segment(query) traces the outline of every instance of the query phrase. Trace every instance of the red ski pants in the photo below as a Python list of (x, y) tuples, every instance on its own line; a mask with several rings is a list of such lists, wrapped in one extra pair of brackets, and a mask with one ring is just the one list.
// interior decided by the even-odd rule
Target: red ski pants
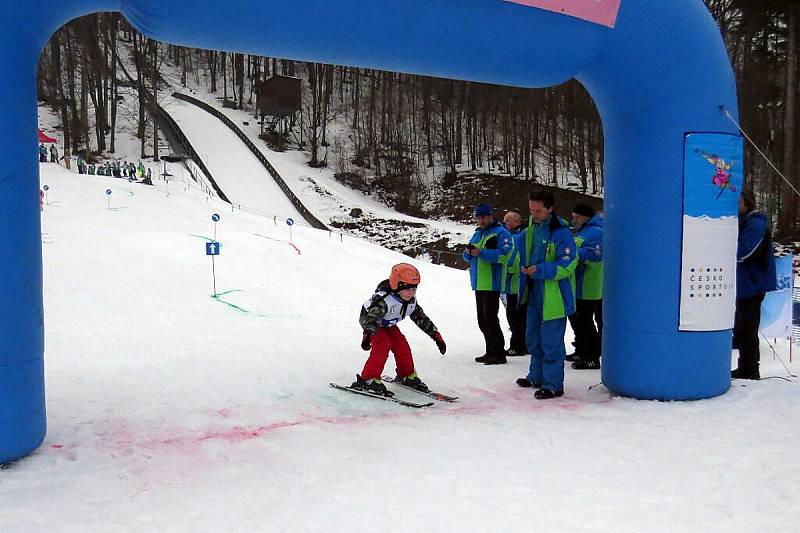
[(381, 377), (390, 350), (394, 353), (397, 375), (404, 377), (409, 376), (415, 372), (411, 349), (406, 339), (397, 326), (391, 326), (387, 328), (378, 328), (372, 338), (370, 354), (361, 373), (362, 379), (366, 380)]

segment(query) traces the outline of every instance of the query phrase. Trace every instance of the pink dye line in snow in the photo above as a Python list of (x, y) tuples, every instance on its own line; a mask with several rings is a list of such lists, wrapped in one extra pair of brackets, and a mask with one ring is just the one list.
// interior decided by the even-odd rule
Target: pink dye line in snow
[[(565, 398), (544, 402), (534, 400), (530, 391), (513, 389), (496, 391), (472, 387), (467, 389), (478, 402), (447, 407), (426, 412), (408, 411), (387, 412), (368, 416), (349, 416), (343, 417), (311, 415), (302, 415), (295, 419), (256, 426), (244, 426), (240, 425), (197, 431), (188, 431), (184, 428), (161, 428), (160, 432), (172, 435), (152, 438), (137, 442), (134, 433), (124, 421), (106, 421), (112, 425), (107, 431), (94, 431), (104, 446), (116, 450), (127, 450), (131, 448), (141, 448), (150, 449), (164, 447), (179, 449), (186, 447), (192, 448), (198, 445), (210, 442), (226, 442), (230, 444), (237, 444), (265, 437), (275, 432), (285, 429), (316, 424), (343, 425), (362, 425), (376, 419), (386, 420), (412, 417), (456, 415), (483, 416), (502, 408), (513, 411), (573, 411), (582, 409), (589, 405), (610, 402), (612, 398), (605, 398), (594, 401), (583, 398)], [(232, 413), (228, 407), (213, 412), (222, 418), (229, 419)], [(49, 446), (60, 452), (74, 446), (56, 442)]]
[(253, 235), (260, 237), (270, 240), (278, 242), (284, 242), (290, 245), (296, 251), (298, 255), (302, 255), (300, 250), (293, 242), (275, 238), (256, 233)]
[(612, 28), (615, 24), (621, 0), (584, 0), (580, 1), (570, 0), (504, 0), (509, 2), (554, 12), (570, 16)]

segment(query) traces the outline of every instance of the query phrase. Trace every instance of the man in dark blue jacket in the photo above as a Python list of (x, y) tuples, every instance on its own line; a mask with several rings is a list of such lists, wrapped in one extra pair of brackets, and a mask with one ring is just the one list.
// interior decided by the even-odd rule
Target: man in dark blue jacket
[(737, 252), (737, 294), (733, 338), (733, 348), (740, 350), (737, 368), (731, 374), (733, 379), (760, 379), (759, 366), (760, 359), (759, 342), (759, 332), (761, 304), (767, 292), (775, 289), (776, 275), (773, 249), (769, 227), (766, 215), (755, 210), (755, 197), (751, 190), (743, 190), (739, 200), (739, 232)]
[(504, 339), (498, 316), (500, 300), (500, 293), (503, 287), (505, 259), (512, 250), (511, 236), (505, 227), (492, 216), (492, 206), (485, 204), (478, 204), (474, 211), (477, 227), (475, 232), (463, 254), (463, 259), (470, 264), (470, 276), (472, 289), (475, 293), (478, 324), (485, 340), (485, 355), (476, 357), (475, 361), (486, 365), (503, 364), (507, 362), (504, 347)]
[(602, 344), (602, 336), (603, 242), (604, 220), (589, 204), (578, 202), (572, 210), (572, 216), (575, 229), (575, 239), (579, 261), (576, 270), (576, 312), (568, 318), (574, 332), (575, 342), (575, 351), (572, 358), (572, 367), (579, 370), (600, 368), (600, 360)]

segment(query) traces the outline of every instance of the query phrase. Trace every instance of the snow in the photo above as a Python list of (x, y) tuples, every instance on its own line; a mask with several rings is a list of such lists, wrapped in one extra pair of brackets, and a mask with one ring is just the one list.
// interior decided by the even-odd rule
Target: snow
[[(176, 181), (148, 187), (101, 176), (80, 176), (46, 163), (40, 180), (51, 187), (43, 215), (48, 435), (41, 449), (0, 473), (0, 531), (348, 531), (353, 529), (475, 531), (588, 530), (592, 531), (787, 530), (797, 527), (800, 467), (793, 460), (800, 410), (796, 381), (737, 382), (725, 396), (700, 402), (660, 403), (613, 397), (600, 384), (600, 371), (566, 371), (566, 396), (540, 403), (513, 381), (527, 372), (527, 358), (510, 358), (507, 365), (485, 367), (472, 362), (483, 350), (467, 273), (414, 260), (352, 237), (311, 230), (296, 218), (291, 247), (285, 223), (232, 207), (203, 192), (178, 165), (166, 164)], [(408, 321), (400, 325), (411, 343), (420, 376), (435, 389), (462, 396), (458, 403), (414, 410), (329, 389), (330, 380), (347, 385), (364, 364), (357, 310), (398, 261), (411, 261), (423, 272), (419, 300), (448, 342), (448, 355), (441, 358), (433, 342)], [(222, 109), (254, 140), (302, 201), (322, 220), (344, 219), (354, 206), (377, 218), (426, 224), (418, 232), (466, 243), (471, 228), (445, 221), (427, 221), (403, 215), (335, 181), (331, 169), (309, 169), (304, 152), (272, 152), (257, 138), (258, 126), (244, 111)], [(227, 127), (206, 112), (167, 97), (161, 98), (168, 112), (181, 115), (185, 130), (236, 204), (285, 217), (294, 210)], [(222, 215), (217, 230), (223, 252), (215, 261), (219, 297), (212, 298), (211, 260), (204, 255), (204, 243), (215, 234), (211, 213)], [(122, 114), (116, 156), (138, 162), (139, 143)], [(787, 372), (763, 344), (762, 376), (786, 376)], [(60, 138), (56, 118), (40, 107), (42, 130)], [(778, 340), (776, 350), (795, 374), (799, 364), (788, 362), (788, 343)], [(396, 243), (412, 233), (397, 227)], [(192, 94), (216, 105), (213, 94)], [(402, 398), (419, 401), (422, 397), (403, 391)], [(107, 208), (106, 188), (112, 188), (111, 209)]]
[[(349, 383), (365, 362), (357, 319), (359, 307), (393, 264), (410, 258), (347, 236), (340, 241), (327, 233), (295, 225), (291, 247), (286, 225), (236, 210), (194, 189), (148, 187), (112, 178), (78, 175), (45, 163), (40, 181), (51, 186), (43, 219), (48, 436), (37, 452), (0, 472), (0, 531), (350, 531), (354, 529), (472, 531), (586, 530), (590, 531), (791, 530), (800, 521), (800, 469), (793, 457), (799, 437), (800, 395), (795, 381), (737, 382), (720, 398), (694, 402), (649, 402), (610, 396), (600, 384), (599, 371), (567, 371), (564, 398), (539, 402), (513, 381), (526, 373), (527, 358), (510, 358), (508, 365), (482, 366), (472, 361), (483, 349), (466, 272), (411, 260), (422, 272), (419, 301), (449, 343), (447, 356), (440, 356), (433, 342), (407, 321), (400, 326), (409, 339), (420, 375), (432, 388), (460, 395), (460, 402), (415, 410), (330, 389), (327, 382)], [(219, 300), (212, 297), (211, 261), (204, 253), (204, 243), (214, 232), (210, 215), (222, 214), (217, 230), (222, 252), (215, 262)], [(787, 375), (766, 345), (762, 347), (762, 376)], [(799, 363), (788, 363), (788, 345), (778, 340), (777, 351), (795, 374)], [(113, 190), (110, 210), (103, 192)]]
[(302, 220), (301, 216), (281, 190), (269, 173), (236, 134), (217, 118), (193, 105), (170, 97), (164, 105), (166, 111), (171, 115), (187, 136), (191, 144), (203, 160), (217, 184), (233, 204), (244, 206), (255, 211), (285, 218), (295, 218)]
[[(333, 222), (359, 222), (348, 215), (353, 208), (361, 208), (369, 220), (377, 219), (393, 229), (394, 237), (375, 238), (368, 229), (356, 228), (349, 230), (393, 249), (407, 248), (410, 243), (424, 245), (444, 237), (453, 244), (467, 243), (475, 228), (447, 220), (436, 220), (424, 219), (400, 213), (380, 202), (348, 187), (337, 181), (331, 168), (312, 168), (307, 165), (308, 153), (295, 150), (277, 152), (268, 148), (263, 140), (259, 139), (260, 126), (254, 118), (245, 111), (220, 107), (215, 96), (198, 87), (196, 91), (177, 87), (180, 92), (208, 103), (232, 120), (249, 138), (279, 173), (292, 191), (309, 210), (327, 225)], [(192, 126), (200, 126), (204, 129), (199, 134), (210, 139), (207, 150), (209, 161), (218, 158), (217, 167), (223, 169), (231, 163), (226, 154), (244, 150), (253, 157), (231, 130), (216, 118), (194, 106), (169, 97), (161, 103), (182, 127), (194, 145), (194, 136), (199, 133)], [(232, 199), (233, 203), (252, 208), (252, 201), (248, 198), (240, 203)], [(228, 194), (226, 185), (221, 185), (222, 190)], [(412, 226), (404, 226), (402, 222), (411, 222)], [(212, 168), (211, 173), (216, 177), (217, 171)], [(178, 108), (173, 102), (184, 104)], [(197, 152), (204, 153), (196, 145)]]

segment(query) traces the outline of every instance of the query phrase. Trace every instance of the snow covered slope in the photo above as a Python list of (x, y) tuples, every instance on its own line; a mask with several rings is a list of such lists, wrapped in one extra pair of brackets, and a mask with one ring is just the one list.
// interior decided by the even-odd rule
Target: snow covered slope
[(178, 124), (206, 165), (219, 186), (234, 205), (246, 206), (253, 210), (280, 217), (304, 220), (284, 194), (267, 171), (247, 147), (222, 121), (193, 105), (170, 97), (163, 101), (162, 105)]
[[(513, 358), (504, 366), (477, 366), (472, 359), (484, 352), (466, 272), (421, 263), (420, 303), (442, 331), (449, 348), (446, 358), (411, 322), (400, 324), (414, 351), (418, 372), (433, 388), (461, 395), (459, 403), (414, 410), (329, 389), (328, 382), (349, 383), (364, 361), (357, 318), (359, 307), (394, 263), (408, 258), (362, 241), (298, 227), (291, 247), (286, 225), (236, 211), (193, 190), (151, 188), (109, 178), (75, 175), (45, 164), (41, 181), (51, 186), (43, 215), (48, 437), (37, 453), (0, 472), (0, 531), (347, 531), (379, 528), (384, 531), (681, 530), (791, 530), (800, 521), (800, 469), (792, 457), (800, 437), (800, 390), (797, 383), (777, 379), (736, 384), (726, 396), (702, 402), (664, 403), (611, 398), (599, 383), (599, 371), (567, 371), (565, 398), (540, 403), (513, 382), (526, 371), (527, 358)], [(222, 214), (216, 233), (223, 246), (216, 263), (218, 299), (212, 297), (211, 263), (203, 247), (214, 231), (210, 215)], [(764, 375), (786, 374), (764, 347)], [(112, 188), (111, 210), (103, 191)]]

